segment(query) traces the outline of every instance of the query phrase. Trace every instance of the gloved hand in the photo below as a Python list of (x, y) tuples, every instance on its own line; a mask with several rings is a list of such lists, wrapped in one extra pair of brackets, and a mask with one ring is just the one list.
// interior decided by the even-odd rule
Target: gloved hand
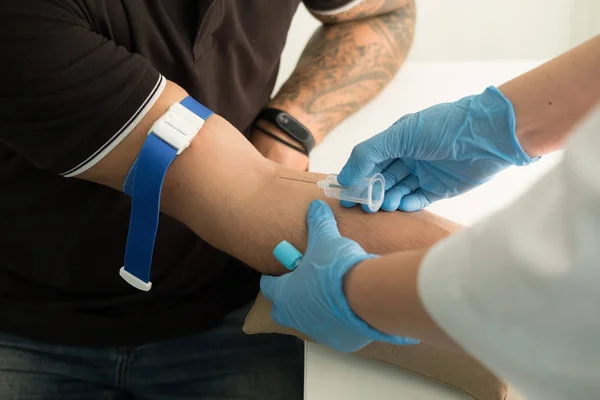
[(308, 244), (306, 253), (301, 262), (294, 271), (280, 277), (263, 276), (261, 280), (261, 289), (264, 296), (273, 302), (272, 319), (280, 325), (293, 328), (307, 335), (314, 340), (342, 352), (350, 352), (358, 350), (373, 341), (384, 341), (397, 344), (417, 344), (418, 340), (388, 335), (375, 330), (354, 314), (346, 298), (343, 286), (344, 276), (360, 262), (376, 256), (367, 254), (357, 243), (340, 235), (335, 218), (329, 206), (321, 200), (311, 202), (307, 215), (308, 227)]
[[(489, 180), (498, 172), (511, 165), (526, 165), (533, 161), (521, 148), (515, 135), (515, 114), (512, 104), (496, 87), (488, 87), (482, 94), (462, 98), (456, 102), (439, 104), (414, 114), (406, 115), (385, 131), (356, 146), (338, 177), (339, 184), (346, 186), (362, 178), (381, 172), (386, 180), (386, 191), (382, 209), (387, 210), (417, 211), (439, 199), (451, 197), (465, 192)], [(353, 203), (341, 203), (345, 206), (353, 206)]]

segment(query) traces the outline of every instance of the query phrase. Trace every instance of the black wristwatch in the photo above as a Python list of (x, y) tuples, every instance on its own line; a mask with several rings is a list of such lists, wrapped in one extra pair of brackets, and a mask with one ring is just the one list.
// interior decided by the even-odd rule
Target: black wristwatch
[(259, 114), (257, 118), (268, 121), (276, 125), (280, 129), (302, 145), (307, 154), (315, 147), (315, 140), (311, 132), (297, 120), (287, 113), (281, 110), (273, 108), (264, 108)]

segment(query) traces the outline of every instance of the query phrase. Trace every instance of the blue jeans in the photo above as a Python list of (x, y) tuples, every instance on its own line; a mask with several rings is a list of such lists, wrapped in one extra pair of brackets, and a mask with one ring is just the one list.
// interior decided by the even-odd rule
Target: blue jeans
[(303, 343), (289, 336), (269, 335), (246, 336), (241, 329), (248, 308), (245, 307), (227, 316), (221, 324), (214, 329), (194, 336), (129, 348), (83, 348), (49, 344), (0, 333), (0, 400), (161, 400), (238, 399), (283, 400), (303, 398)]

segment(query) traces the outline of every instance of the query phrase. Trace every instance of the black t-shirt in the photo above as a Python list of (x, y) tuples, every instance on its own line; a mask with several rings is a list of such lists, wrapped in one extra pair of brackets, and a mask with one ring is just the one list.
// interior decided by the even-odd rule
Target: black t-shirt
[[(141, 293), (122, 280), (117, 272), (123, 263), (131, 200), (121, 192), (71, 177), (90, 167), (117, 145), (151, 106), (168, 78), (186, 89), (190, 95), (225, 118), (244, 133), (270, 97), (289, 25), (300, 0), (4, 0), (0, 1), (0, 259), (0, 330), (41, 340), (76, 345), (134, 345), (196, 332), (211, 327), (226, 313), (250, 301), (257, 292), (258, 274), (234, 259), (206, 244), (185, 226), (166, 215), (161, 215), (154, 253), (152, 272), (153, 290)], [(309, 7), (319, 10), (343, 6), (344, 0), (306, 0)]]

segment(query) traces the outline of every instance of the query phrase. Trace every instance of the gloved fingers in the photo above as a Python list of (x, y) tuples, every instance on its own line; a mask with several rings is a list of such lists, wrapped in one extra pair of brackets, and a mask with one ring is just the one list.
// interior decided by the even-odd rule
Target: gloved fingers
[(288, 320), (284, 314), (276, 304), (273, 304), (271, 311), (271, 319), (276, 323), (281, 326), (288, 327), (292, 326), (291, 325)]
[(340, 203), (342, 207), (347, 208), (351, 208), (357, 205), (357, 203), (344, 200), (340, 200)]
[(425, 191), (421, 189), (417, 189), (416, 191), (410, 194), (403, 197), (398, 208), (399, 210), (407, 212), (411, 212), (418, 211), (426, 207), (437, 200), (442, 198), (430, 192)]
[(334, 215), (328, 204), (321, 200), (314, 200), (310, 205), (307, 215), (308, 233), (308, 245), (307, 254), (315, 243), (324, 239), (336, 239), (341, 238)]
[(372, 342), (371, 340), (358, 334), (356, 334), (349, 338), (346, 334), (344, 338), (337, 338), (333, 337), (329, 341), (321, 343), (341, 353), (350, 353), (358, 351)]
[(371, 177), (377, 173), (381, 173), (391, 165), (394, 161), (394, 159), (387, 159), (383, 161), (375, 164), (373, 168), (367, 173), (366, 172), (365, 177)]
[(367, 204), (361, 204), (361, 208), (367, 213), (375, 213), (379, 210), (374, 211), (369, 208)]
[(262, 275), (260, 282), (260, 289), (265, 298), (273, 302), (277, 301), (276, 296), (277, 290), (280, 284), (280, 279), (284, 278), (285, 276), (278, 277), (274, 276)]
[(348, 160), (338, 175), (338, 182), (343, 186), (349, 186), (362, 178), (368, 177), (386, 168), (398, 156), (395, 156), (396, 148), (388, 148), (396, 142), (393, 137), (399, 133), (397, 128), (393, 129), (389, 128), (388, 129), (355, 146)]
[(385, 192), (384, 201), (381, 208), (385, 211), (394, 211), (398, 209), (401, 203), (402, 198), (410, 194), (419, 188), (419, 181), (417, 177), (413, 174), (409, 174), (392, 188)]
[(397, 345), (414, 345), (419, 344), (422, 342), (418, 339), (410, 338), (411, 337), (395, 336), (391, 336), (385, 340), (385, 342)]
[(420, 184), (419, 180), (417, 176), (413, 174), (409, 174), (396, 185), (396, 187), (404, 187), (408, 192), (407, 194), (415, 191), (420, 188)]
[[(384, 169), (381, 172), (385, 179), (385, 184), (384, 189), (386, 192), (384, 199), (384, 203), (388, 195), (388, 191), (395, 186), (398, 182), (403, 181), (406, 177), (410, 175), (410, 169), (402, 160), (398, 159), (389, 163), (389, 165)], [(390, 202), (395, 202), (396, 198), (399, 205), (400, 199), (398, 196), (398, 189), (394, 195), (392, 192), (392, 199), (388, 200), (388, 208)], [(379, 210), (373, 211), (365, 204), (361, 204), (362, 210), (368, 213), (374, 213)], [(352, 207), (356, 205), (356, 203), (345, 201), (341, 201), (342, 206), (347, 207)], [(401, 192), (406, 191), (405, 195), (409, 193), (413, 190), (401, 190)], [(379, 164), (377, 168), (385, 164)], [(387, 209), (382, 206), (383, 210)]]
[(338, 182), (343, 186), (349, 186), (360, 179), (367, 176), (375, 167), (378, 161), (375, 160), (371, 161), (371, 155), (372, 149), (367, 144), (369, 140), (354, 147), (349, 158), (338, 175)]
[(385, 211), (391, 212), (397, 210), (399, 206), (403, 196), (410, 194), (412, 191), (407, 187), (403, 185), (399, 185), (401, 186), (396, 186), (387, 191), (386, 191), (383, 203), (381, 209)]
[(410, 175), (410, 170), (408, 166), (400, 159), (396, 159), (386, 168), (381, 172), (385, 179), (385, 185), (384, 189), (387, 191), (394, 187), (398, 183)]

